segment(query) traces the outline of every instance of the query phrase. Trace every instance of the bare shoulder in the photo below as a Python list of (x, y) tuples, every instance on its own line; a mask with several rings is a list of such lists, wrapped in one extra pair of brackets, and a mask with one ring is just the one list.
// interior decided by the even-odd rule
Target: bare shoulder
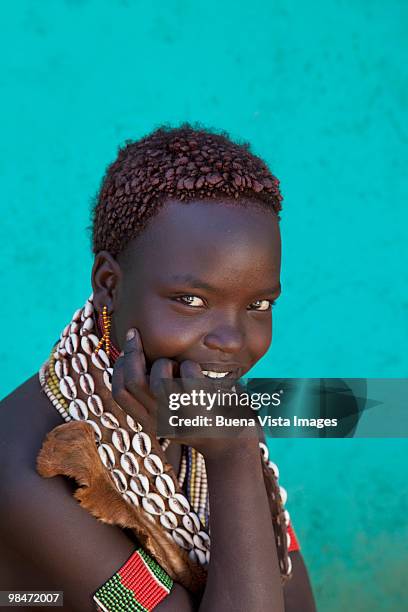
[(46, 433), (63, 423), (63, 419), (51, 404), (41, 388), (37, 374), (35, 374), (4, 399), (0, 403), (0, 421), (2, 425), (0, 432), (0, 475), (2, 479), (14, 474), (22, 468), (35, 470), (36, 457), (40, 449)]

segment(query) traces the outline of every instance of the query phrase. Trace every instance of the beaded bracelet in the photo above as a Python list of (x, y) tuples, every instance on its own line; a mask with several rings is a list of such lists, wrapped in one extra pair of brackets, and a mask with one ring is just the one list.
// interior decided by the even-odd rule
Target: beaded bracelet
[(150, 612), (169, 594), (173, 585), (173, 581), (168, 575), (143, 549), (139, 548), (131, 556), (123, 566), (105, 583), (97, 590), (93, 597), (98, 609), (104, 612)]

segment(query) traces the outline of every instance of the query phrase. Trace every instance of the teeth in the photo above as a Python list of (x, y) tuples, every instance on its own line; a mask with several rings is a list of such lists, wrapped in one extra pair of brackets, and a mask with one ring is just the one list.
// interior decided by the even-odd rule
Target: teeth
[(231, 372), (220, 372), (208, 371), (202, 370), (202, 372), (206, 377), (213, 378), (222, 378), (228, 375)]

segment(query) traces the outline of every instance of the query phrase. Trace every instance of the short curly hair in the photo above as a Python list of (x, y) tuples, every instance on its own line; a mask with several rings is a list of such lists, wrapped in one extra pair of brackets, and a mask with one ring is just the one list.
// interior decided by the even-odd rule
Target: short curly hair
[(125, 146), (120, 149), (116, 160), (108, 167), (92, 210), (92, 249), (95, 254), (102, 250), (107, 250), (114, 256), (122, 252), (130, 241), (142, 232), (148, 222), (169, 199), (187, 202), (199, 199), (230, 199), (235, 202), (252, 201), (280, 215), (282, 197), (279, 188), (279, 181), (270, 171), (264, 162), (252, 153), (248, 143), (233, 143), (226, 132), (217, 132), (184, 122), (179, 128), (161, 127), (138, 141), (126, 141)]

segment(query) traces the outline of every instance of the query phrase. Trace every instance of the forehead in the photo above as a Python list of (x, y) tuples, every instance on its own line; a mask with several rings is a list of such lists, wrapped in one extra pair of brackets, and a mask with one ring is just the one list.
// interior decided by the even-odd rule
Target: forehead
[(281, 251), (279, 225), (276, 214), (252, 203), (248, 205), (213, 200), (186, 202), (169, 201), (150, 222), (142, 234), (130, 243), (121, 256), (126, 259), (126, 268), (132, 276), (158, 278), (187, 274), (209, 278), (216, 278), (220, 281), (234, 278), (248, 281), (252, 275), (263, 276), (270, 279), (279, 277)]

